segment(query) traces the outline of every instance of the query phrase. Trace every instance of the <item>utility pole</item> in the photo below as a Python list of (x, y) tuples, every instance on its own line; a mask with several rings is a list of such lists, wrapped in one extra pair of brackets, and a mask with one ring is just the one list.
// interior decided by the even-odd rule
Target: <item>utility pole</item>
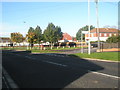
[(96, 6), (96, 11), (97, 23), (97, 30), (98, 42), (98, 52), (100, 52), (100, 40), (99, 27), (99, 23), (98, 10), (98, 0), (95, 0)]
[(88, 54), (92, 53), (91, 52), (90, 43), (90, 0), (88, 0), (88, 38), (89, 36), (88, 45)]

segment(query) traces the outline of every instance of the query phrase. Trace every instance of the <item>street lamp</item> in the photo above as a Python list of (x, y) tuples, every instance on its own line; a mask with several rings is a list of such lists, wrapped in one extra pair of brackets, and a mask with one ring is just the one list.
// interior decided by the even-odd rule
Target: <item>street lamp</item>
[(95, 0), (96, 6), (96, 11), (97, 23), (97, 30), (98, 42), (98, 52), (100, 52), (100, 41), (99, 28), (99, 23), (98, 10), (98, 0)]
[(88, 0), (88, 35), (89, 39), (88, 44), (88, 54), (92, 53), (91, 52), (90, 43), (90, 0)]
[[(26, 38), (26, 42), (29, 42), (28, 41), (28, 35)], [(28, 45), (27, 46), (27, 51), (29, 49), (28, 46)], [(27, 22), (23, 21), (24, 24)], [(27, 43), (26, 43), (27, 45), (29, 43)]]

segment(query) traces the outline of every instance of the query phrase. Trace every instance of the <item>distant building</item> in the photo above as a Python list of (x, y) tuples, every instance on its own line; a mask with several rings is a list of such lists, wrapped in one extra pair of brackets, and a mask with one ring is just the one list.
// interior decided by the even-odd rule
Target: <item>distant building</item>
[[(99, 31), (100, 41), (106, 41), (108, 37), (115, 36), (119, 35), (118, 34), (119, 29), (118, 31), (118, 29), (108, 28), (99, 28)], [(91, 30), (90, 33), (90, 41), (98, 41), (98, 39), (97, 28), (95, 28)], [(89, 37), (89, 35), (87, 34), (85, 34), (85, 41), (88, 41)]]
[(63, 33), (63, 35), (62, 39), (57, 42), (72, 42), (73, 40), (72, 41), (72, 36), (71, 36), (67, 33)]
[(11, 38), (5, 37), (0, 37), (0, 46), (9, 46), (7, 45), (12, 43), (13, 42), (9, 39)]

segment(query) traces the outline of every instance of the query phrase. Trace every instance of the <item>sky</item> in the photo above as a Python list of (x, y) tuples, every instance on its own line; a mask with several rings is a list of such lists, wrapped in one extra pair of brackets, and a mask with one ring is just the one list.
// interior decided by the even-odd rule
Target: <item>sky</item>
[[(42, 31), (44, 31), (48, 25), (48, 24), (52, 22), (55, 26), (60, 26), (63, 33), (65, 33), (65, 32), (71, 35), (72, 36), (76, 36), (76, 34), (80, 28), (85, 27), (83, 26), (88, 25), (88, 3), (86, 2), (0, 2), (0, 6), (2, 6), (2, 10), (0, 10), (2, 17), (2, 21), (0, 18), (0, 36), (5, 37), (10, 37), (10, 33), (13, 32), (19, 32), (23, 34), (25, 36), (30, 26), (31, 27), (36, 28), (37, 24), (38, 25), (41, 27)], [(106, 25), (114, 26), (118, 26), (118, 2), (99, 2), (98, 6), (99, 24), (100, 29)], [(96, 13), (95, 2), (90, 2), (90, 25), (97, 27), (96, 24)]]

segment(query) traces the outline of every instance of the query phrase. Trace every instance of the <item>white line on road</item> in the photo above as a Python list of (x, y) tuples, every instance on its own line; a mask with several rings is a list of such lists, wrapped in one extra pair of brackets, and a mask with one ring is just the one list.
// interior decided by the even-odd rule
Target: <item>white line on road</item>
[(96, 72), (88, 70), (88, 71), (92, 73), (101, 75), (114, 78), (119, 79), (120, 79), (120, 77), (111, 75), (98, 72)]
[[(66, 67), (68, 65), (65, 65), (53, 62), (47, 61), (42, 60), (42, 62), (44, 62), (56, 65)], [(28, 56), (24, 56), (27, 58), (32, 59), (36, 59)]]
[[(56, 65), (66, 67), (67, 65), (57, 63), (53, 62), (47, 61), (42, 60), (42, 62), (44, 62)], [(30, 56), (24, 56), (27, 58), (36, 60), (35, 59), (37, 58), (28, 57)], [(14, 55), (20, 56), (22, 55), (16, 54)]]
[(27, 58), (32, 59), (36, 59), (28, 56), (24, 56)]
[(42, 61), (44, 62), (51, 63), (49, 64), (54, 64), (60, 66), (66, 67), (67, 65), (57, 63), (48, 61)]
[[(92, 73), (101, 75), (114, 78), (119, 79), (120, 79), (120, 77), (111, 75), (98, 72), (96, 72), (88, 70), (88, 72), (91, 72)], [(42, 62), (44, 62), (56, 65), (60, 66), (67, 67), (67, 65), (57, 63), (48, 61), (43, 61), (42, 59)], [(27, 58), (32, 59), (36, 59), (28, 56), (24, 56)], [(22, 55), (14, 54), (20, 56)]]

